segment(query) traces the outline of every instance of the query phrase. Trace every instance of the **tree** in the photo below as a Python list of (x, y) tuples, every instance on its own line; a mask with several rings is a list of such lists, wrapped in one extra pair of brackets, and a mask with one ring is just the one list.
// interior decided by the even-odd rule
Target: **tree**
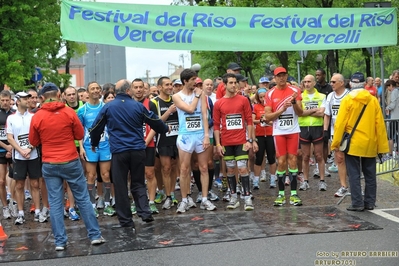
[[(372, 75), (371, 70), (372, 66), (370, 53), (365, 49), (342, 49), (344, 50), (308, 51), (308, 55), (301, 67), (301, 77), (309, 73), (314, 74), (314, 70), (318, 67), (322, 67), (326, 69), (328, 74), (339, 72), (348, 77), (355, 71), (361, 71), (370, 76)], [(286, 7), (305, 8), (311, 7), (324, 8), (338, 7), (343, 8), (363, 7), (363, 1), (345, 0), (341, 1), (325, 0), (232, 0), (228, 1), (212, 1), (216, 5), (222, 6), (226, 5), (230, 6), (249, 7), (278, 7), (282, 8)], [(241, 55), (242, 62), (240, 62), (244, 70), (249, 68), (255, 75), (262, 75), (269, 70), (263, 71), (265, 66), (270, 64), (281, 65), (288, 69), (297, 69), (297, 60), (300, 59), (297, 52), (289, 52), (285, 51), (275, 52), (266, 52), (257, 52), (257, 57), (250, 56), (250, 52), (243, 52)], [(229, 62), (239, 59), (231, 52), (206, 52), (192, 51), (193, 58), (204, 67), (202, 71), (202, 75), (216, 76), (225, 73), (225, 68)], [(396, 51), (398, 47), (383, 47), (385, 65), (384, 72), (389, 74), (398, 66), (393, 62), (397, 62), (399, 56)], [(204, 1), (196, 0), (191, 2), (200, 5), (210, 5), (209, 1)], [(316, 63), (315, 58), (320, 54), (324, 60)], [(245, 65), (245, 61), (256, 57), (255, 61), (250, 61), (249, 67)], [(399, 6), (399, 0), (392, 0), (392, 6)], [(181, 0), (174, 0), (182, 4), (186, 4), (191, 1)], [(212, 70), (205, 70), (205, 66), (209, 66)], [(379, 69), (378, 60), (375, 67)], [(246, 72), (251, 76), (250, 72)], [(255, 78), (251, 78), (254, 82)], [(393, 61), (395, 57), (397, 60)]]
[(0, 0), (0, 73), (1, 83), (7, 84), (17, 91), (22, 90), (26, 87), (35, 86), (31, 80), (35, 67), (41, 67), (44, 76), (44, 80), (53, 82), (59, 85), (68, 83), (71, 76), (68, 74), (58, 74), (57, 70), (60, 66), (65, 64), (77, 48), (78, 44), (70, 45), (71, 49), (67, 50), (66, 56), (59, 56), (60, 51), (66, 44), (61, 38), (61, 34), (59, 25), (60, 15), (60, 8), (58, 0), (43, 0), (39, 1), (31, 0), (16, 0), (12, 1)]

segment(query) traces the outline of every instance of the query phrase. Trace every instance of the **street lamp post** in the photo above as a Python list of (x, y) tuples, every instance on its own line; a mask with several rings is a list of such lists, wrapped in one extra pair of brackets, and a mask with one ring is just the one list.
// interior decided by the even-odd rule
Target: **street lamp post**
[(97, 82), (97, 58), (96, 60), (97, 54), (99, 54), (102, 52), (100, 51), (99, 50), (99, 49), (97, 45), (95, 45), (94, 50), (94, 73), (95, 79), (93, 80)]
[(317, 64), (317, 68), (320, 68), (321, 66), (321, 61), (323, 60), (323, 56), (321, 54), (317, 54), (316, 58), (315, 59), (315, 60)]
[(198, 74), (201, 69), (201, 65), (197, 63), (195, 65), (194, 63), (191, 67), (191, 69), (195, 71), (197, 74), (198, 76)]

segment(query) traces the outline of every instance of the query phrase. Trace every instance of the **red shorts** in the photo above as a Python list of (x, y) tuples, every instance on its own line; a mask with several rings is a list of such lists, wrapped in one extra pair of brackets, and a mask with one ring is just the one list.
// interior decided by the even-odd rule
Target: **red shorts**
[(274, 136), (275, 145), (276, 153), (276, 157), (285, 156), (286, 154), (297, 155), (299, 140), (299, 133), (293, 133), (295, 134), (282, 135)]

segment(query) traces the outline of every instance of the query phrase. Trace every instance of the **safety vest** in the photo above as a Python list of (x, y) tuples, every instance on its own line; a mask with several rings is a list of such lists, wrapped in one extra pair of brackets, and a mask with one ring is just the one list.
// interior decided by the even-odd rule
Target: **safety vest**
[[(81, 101), (78, 101), (78, 105), (77, 108), (74, 108), (70, 107), (66, 102), (65, 104), (66, 106), (72, 108), (75, 112), (77, 114), (78, 109), (84, 105), (85, 104)], [(78, 147), (79, 147), (79, 141), (77, 140), (75, 140), (75, 146)]]
[[(326, 96), (324, 94), (320, 93), (315, 88), (315, 92), (313, 97), (311, 100), (306, 89), (302, 94), (302, 107), (304, 111), (317, 108), (321, 108), (320, 107)], [(324, 121), (323, 117), (305, 116), (301, 116), (298, 120), (300, 127), (319, 126), (323, 126), (324, 122)]]

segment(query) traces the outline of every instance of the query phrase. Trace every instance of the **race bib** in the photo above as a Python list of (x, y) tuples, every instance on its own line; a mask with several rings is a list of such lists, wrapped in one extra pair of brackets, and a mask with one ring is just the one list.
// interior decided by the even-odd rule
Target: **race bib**
[(0, 140), (7, 140), (7, 136), (5, 128), (5, 126), (0, 126)]
[(228, 114), (230, 115), (226, 115), (226, 129), (229, 130), (241, 129), (243, 128), (242, 119), (242, 115), (240, 114)]
[(18, 141), (18, 145), (23, 149), (24, 149), (28, 148), (29, 144), (28, 136), (30, 135), (27, 134), (22, 134), (24, 135), (20, 135), (17, 137)]
[(309, 110), (318, 108), (318, 103), (316, 102), (308, 102), (306, 103), (305, 104), (305, 110)]
[(166, 137), (177, 136), (178, 134), (179, 126), (178, 121), (170, 121), (172, 122), (168, 122), (167, 125), (170, 126), (170, 132), (166, 133)]
[(337, 105), (333, 105), (332, 108), (332, 118), (335, 119), (337, 117), (339, 108), (341, 106)]
[(202, 125), (200, 116), (189, 116), (191, 117), (186, 117), (186, 127), (187, 131), (197, 131), (202, 129)]
[(294, 119), (293, 114), (284, 114), (279, 116), (278, 125), (277, 125), (279, 129), (284, 130), (286, 130), (292, 128), (294, 125)]

